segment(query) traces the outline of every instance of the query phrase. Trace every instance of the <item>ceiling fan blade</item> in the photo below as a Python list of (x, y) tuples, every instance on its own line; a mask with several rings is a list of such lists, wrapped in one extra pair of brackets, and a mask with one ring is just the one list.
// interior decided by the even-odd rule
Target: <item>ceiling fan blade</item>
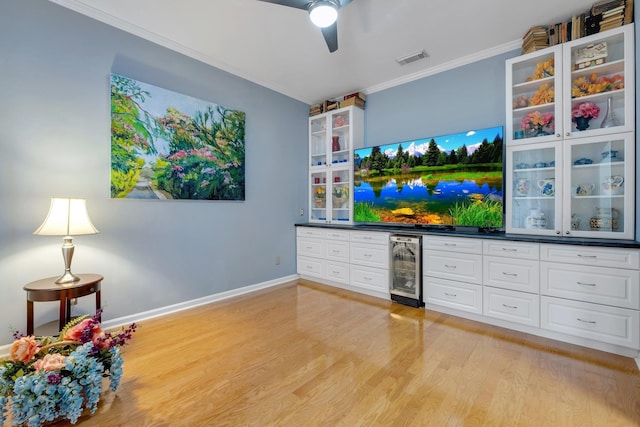
[(337, 24), (337, 22), (328, 27), (321, 29), (322, 33), (324, 37), (330, 52), (335, 52), (338, 48)]
[[(295, 8), (300, 9), (307, 10), (310, 2), (310, 0), (258, 0), (261, 1), (276, 4)], [(346, 1), (350, 1), (352, 0), (348, 0)]]
[(340, 7), (343, 7), (349, 4), (353, 0), (342, 0), (338, 1), (340, 2)]

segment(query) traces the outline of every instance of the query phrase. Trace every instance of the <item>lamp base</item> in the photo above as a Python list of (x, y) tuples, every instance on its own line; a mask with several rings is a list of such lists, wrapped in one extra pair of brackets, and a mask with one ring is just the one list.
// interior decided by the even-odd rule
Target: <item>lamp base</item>
[(65, 273), (54, 282), (57, 284), (72, 284), (80, 280), (80, 277), (77, 276), (73, 274), (69, 271), (65, 271)]

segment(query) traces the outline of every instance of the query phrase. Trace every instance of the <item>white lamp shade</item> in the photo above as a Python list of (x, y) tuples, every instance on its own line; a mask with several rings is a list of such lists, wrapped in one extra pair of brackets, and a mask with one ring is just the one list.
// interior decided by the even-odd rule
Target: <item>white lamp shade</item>
[(337, 19), (338, 12), (336, 7), (334, 3), (330, 1), (316, 1), (310, 8), (309, 13), (310, 19), (313, 24), (321, 28), (325, 28), (331, 26)]
[(34, 233), (37, 235), (45, 235), (66, 236), (92, 234), (100, 233), (92, 223), (88, 215), (85, 199), (52, 198), (48, 214), (44, 221)]

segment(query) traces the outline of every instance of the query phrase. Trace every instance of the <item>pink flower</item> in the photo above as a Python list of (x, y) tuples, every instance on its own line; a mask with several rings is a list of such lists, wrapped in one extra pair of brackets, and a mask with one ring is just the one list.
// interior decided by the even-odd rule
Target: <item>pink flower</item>
[(38, 344), (33, 336), (29, 336), (25, 337), (22, 337), (17, 340), (13, 342), (10, 348), (10, 358), (15, 362), (21, 362), (26, 363), (33, 359), (34, 356), (38, 349)]
[(51, 371), (58, 370), (62, 369), (65, 365), (65, 356), (58, 354), (46, 354), (43, 358), (36, 361), (33, 366), (37, 370)]
[(587, 101), (576, 105), (572, 108), (572, 121), (575, 122), (575, 118), (583, 117), (589, 119), (598, 117), (600, 110), (597, 104)]
[(91, 318), (83, 320), (76, 325), (68, 329), (64, 334), (62, 338), (64, 340), (75, 341), (85, 343), (89, 341), (93, 343), (99, 348), (106, 348), (107, 344), (105, 334), (101, 327), (99, 322)]

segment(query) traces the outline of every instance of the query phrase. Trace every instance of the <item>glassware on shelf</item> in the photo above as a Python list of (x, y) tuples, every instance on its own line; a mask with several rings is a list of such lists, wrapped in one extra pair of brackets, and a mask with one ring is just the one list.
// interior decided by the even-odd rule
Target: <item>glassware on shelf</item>
[(607, 100), (607, 109), (604, 117), (600, 127), (602, 128), (606, 128), (613, 127), (621, 125), (620, 124), (612, 108), (612, 99), (610, 96)]

